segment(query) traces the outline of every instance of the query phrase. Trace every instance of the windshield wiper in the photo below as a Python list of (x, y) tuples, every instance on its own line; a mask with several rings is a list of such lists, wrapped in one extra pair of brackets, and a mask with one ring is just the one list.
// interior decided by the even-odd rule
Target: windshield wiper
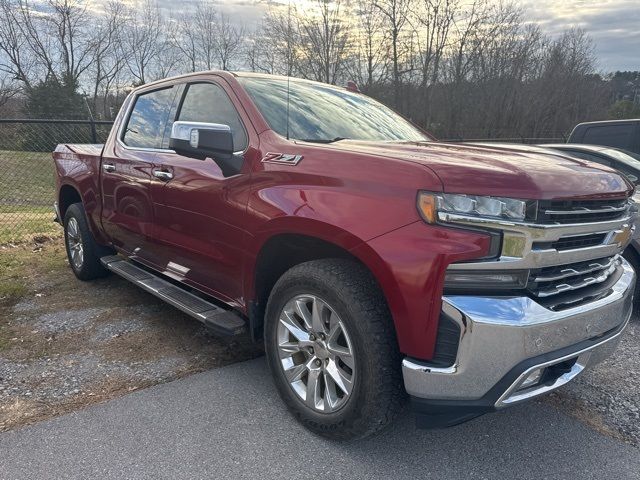
[(318, 143), (327, 144), (332, 143), (343, 140), (347, 140), (350, 138), (346, 137), (336, 137), (332, 139), (300, 139), (301, 141), (313, 143)]

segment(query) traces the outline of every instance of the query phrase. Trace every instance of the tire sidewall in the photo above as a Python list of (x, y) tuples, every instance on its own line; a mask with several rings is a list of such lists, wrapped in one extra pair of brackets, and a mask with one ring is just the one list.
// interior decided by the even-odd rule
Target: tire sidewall
[(83, 248), (83, 256), (87, 253), (85, 252), (86, 246), (86, 239), (82, 227), (84, 218), (79, 218), (78, 209), (75, 204), (69, 207), (65, 213), (63, 225), (64, 229), (64, 237), (65, 249), (67, 254), (67, 258), (70, 266), (76, 275), (81, 276), (86, 263), (86, 261), (83, 257), (82, 268), (78, 269), (73, 262), (68, 242), (68, 225), (71, 219), (74, 218), (78, 224), (78, 233), (81, 239)]
[[(109, 273), (100, 263), (100, 256), (108, 254), (107, 249), (97, 245), (89, 228), (85, 212), (82, 204), (78, 203), (69, 206), (65, 213), (63, 221), (65, 248), (69, 265), (77, 278), (84, 281), (102, 277)], [(78, 224), (78, 228), (83, 247), (83, 262), (81, 268), (77, 269), (72, 260), (68, 243), (68, 224), (71, 218), (75, 218)]]
[[(334, 289), (328, 287), (322, 280), (312, 277), (293, 276), (276, 285), (267, 306), (265, 321), (265, 349), (268, 362), (280, 394), (285, 402), (302, 422), (316, 431), (329, 433), (340, 429), (362, 410), (366, 394), (367, 379), (372, 379), (371, 362), (365, 344), (364, 335), (350, 308)], [(322, 413), (311, 410), (290, 387), (280, 363), (278, 351), (277, 329), (280, 314), (286, 303), (295, 297), (304, 294), (312, 294), (324, 300), (338, 315), (346, 327), (354, 350), (355, 376), (354, 387), (346, 404), (336, 412)]]

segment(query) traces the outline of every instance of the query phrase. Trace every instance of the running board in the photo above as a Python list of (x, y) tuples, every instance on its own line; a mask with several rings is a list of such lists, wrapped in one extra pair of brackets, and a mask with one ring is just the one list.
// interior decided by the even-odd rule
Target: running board
[(245, 329), (245, 321), (235, 312), (221, 308), (163, 279), (157, 275), (139, 267), (120, 256), (119, 255), (101, 257), (100, 261), (107, 269), (124, 278), (196, 319), (219, 335), (232, 336), (243, 333)]

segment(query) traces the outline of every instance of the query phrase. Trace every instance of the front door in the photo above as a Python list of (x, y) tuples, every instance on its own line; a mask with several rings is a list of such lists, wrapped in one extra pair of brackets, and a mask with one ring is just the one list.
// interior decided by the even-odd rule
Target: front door
[(115, 247), (127, 254), (149, 263), (157, 263), (157, 250), (154, 246), (154, 185), (165, 184), (157, 177), (156, 156), (168, 141), (165, 135), (169, 115), (174, 101), (175, 91), (173, 87), (142, 93), (132, 100), (127, 115), (123, 119), (124, 125), (115, 142), (104, 151), (101, 166), (101, 189), (103, 200), (103, 212), (102, 217), (103, 227)]
[[(167, 179), (157, 206), (156, 225), (158, 238), (165, 246), (163, 264), (167, 266), (165, 273), (231, 303), (242, 303), (242, 265), (246, 235), (243, 224), (250, 186), (250, 173), (242, 173), (226, 178), (216, 163), (210, 158), (203, 160), (193, 159), (171, 152), (158, 153), (156, 159), (157, 167), (167, 173)], [(233, 134), (234, 148), (238, 153), (246, 149), (248, 142), (247, 132), (229, 96), (219, 84), (208, 82), (187, 84), (176, 120), (230, 125)], [(242, 172), (248, 172), (244, 164)]]

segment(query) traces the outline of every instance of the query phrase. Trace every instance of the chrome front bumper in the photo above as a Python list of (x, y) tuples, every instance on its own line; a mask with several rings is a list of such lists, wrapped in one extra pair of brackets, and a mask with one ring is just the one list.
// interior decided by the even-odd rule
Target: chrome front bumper
[[(456, 360), (452, 366), (443, 368), (405, 357), (402, 366), (405, 388), (414, 399), (432, 401), (439, 405), (454, 404), (467, 404), (485, 408), (496, 409), (546, 393), (568, 382), (588, 367), (597, 363), (611, 354), (619, 341), (619, 337), (631, 315), (635, 278), (633, 270), (626, 261), (622, 261), (622, 273), (609, 295), (591, 303), (556, 312), (547, 309), (528, 297), (495, 298), (471, 296), (447, 296), (443, 298), (443, 312), (458, 324), (461, 332)], [(523, 387), (523, 383), (529, 375), (537, 369), (555, 366), (567, 366), (556, 377), (529, 387)]]

